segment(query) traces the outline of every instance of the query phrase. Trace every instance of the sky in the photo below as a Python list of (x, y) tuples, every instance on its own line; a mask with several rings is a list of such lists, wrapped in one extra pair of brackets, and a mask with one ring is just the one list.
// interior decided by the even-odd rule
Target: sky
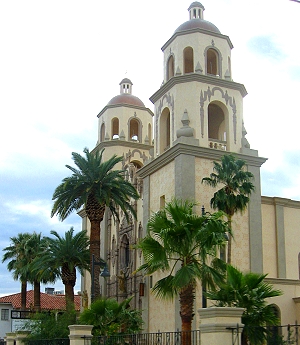
[[(182, 0), (154, 0), (150, 2), (142, 0), (113, 1), (97, 0), (15, 0), (9, 1), (1, 0), (0, 5), (0, 105), (1, 126), (0, 145), (0, 252), (10, 244), (10, 237), (25, 232), (39, 232), (48, 237), (52, 229), (62, 235), (73, 226), (76, 232), (81, 230), (81, 219), (75, 212), (63, 222), (50, 217), (53, 191), (63, 178), (70, 174), (65, 164), (72, 164), (71, 152), (82, 152), (85, 147), (94, 149), (97, 139), (97, 115), (113, 96), (119, 94), (119, 83), (125, 76), (133, 81), (133, 94), (137, 96), (153, 111), (153, 106), (148, 98), (159, 89), (163, 79), (163, 56), (161, 48), (180, 24), (188, 20), (188, 7), (192, 1)], [(259, 155), (268, 159), (261, 169), (262, 195), (283, 197), (300, 201), (300, 160), (299, 147), (300, 109), (297, 105), (300, 87), (299, 31), (300, 3), (288, 0), (202, 0), (205, 9), (204, 18), (217, 26), (222, 34), (229, 36), (234, 46), (231, 57), (233, 80), (245, 85), (248, 93), (244, 100), (244, 121), (247, 132), (247, 138), (252, 148), (259, 150)], [(6, 268), (7, 263), (0, 263), (0, 296), (20, 292), (20, 283), (13, 280), (12, 275)], [(63, 290), (63, 284), (59, 281), (54, 285), (57, 290)], [(80, 291), (80, 277), (74, 291)]]

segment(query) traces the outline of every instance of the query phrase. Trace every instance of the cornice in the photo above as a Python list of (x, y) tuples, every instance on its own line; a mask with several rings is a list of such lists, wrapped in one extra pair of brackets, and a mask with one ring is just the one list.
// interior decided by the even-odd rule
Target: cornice
[(300, 280), (294, 279), (275, 278), (274, 278), (265, 278), (265, 281), (272, 284), (283, 285), (289, 285), (300, 286)]
[(247, 91), (244, 85), (239, 83), (223, 79), (221, 79), (218, 77), (196, 73), (191, 73), (172, 77), (166, 83), (161, 86), (161, 88), (150, 97), (150, 102), (154, 103), (162, 97), (175, 85), (183, 83), (194, 82), (194, 81), (212, 85), (235, 90), (239, 91), (244, 98), (247, 94)]
[(161, 50), (164, 51), (172, 41), (174, 41), (177, 37), (189, 34), (198, 33), (205, 34), (211, 36), (217, 37), (223, 39), (225, 39), (228, 43), (231, 50), (233, 47), (233, 45), (230, 39), (227, 35), (222, 35), (224, 34), (217, 33), (207, 30), (199, 28), (194, 28), (192, 29), (186, 30), (178, 32), (175, 32), (167, 42), (162, 46)]
[[(218, 150), (197, 146), (187, 144), (183, 143), (176, 143), (176, 144), (153, 160), (140, 169), (139, 169), (137, 173), (140, 177), (144, 178), (152, 174), (164, 166), (168, 164), (173, 161), (176, 157), (182, 154), (189, 155), (199, 158), (203, 158), (213, 160), (220, 160), (224, 154), (229, 154), (232, 152)], [(232, 153), (237, 157), (246, 161), (247, 164), (251, 166), (256, 166), (260, 167), (266, 160), (265, 158), (259, 157), (250, 156), (242, 154), (236, 153)]]
[(261, 200), (262, 202), (262, 204), (269, 205), (281, 206), (293, 208), (300, 209), (300, 201), (284, 198), (278, 197), (274, 197), (262, 196)]
[(125, 107), (130, 108), (137, 109), (145, 111), (147, 111), (153, 118), (154, 114), (149, 108), (143, 107), (127, 104), (117, 104), (115, 105), (107, 105), (101, 110), (97, 116), (98, 118), (107, 110), (112, 108), (116, 108)]
[(104, 141), (96, 145), (94, 149), (91, 151), (92, 153), (98, 151), (102, 150), (103, 148), (110, 147), (120, 146), (124, 147), (128, 147), (134, 149), (138, 149), (142, 150), (149, 151), (152, 149), (153, 149), (153, 145), (149, 145), (133, 141), (129, 141), (117, 139), (116, 140), (112, 140)]

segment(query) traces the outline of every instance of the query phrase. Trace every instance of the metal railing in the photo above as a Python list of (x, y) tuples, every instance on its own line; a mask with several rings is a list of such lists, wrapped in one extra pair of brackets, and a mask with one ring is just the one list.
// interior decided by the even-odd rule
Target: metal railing
[(267, 339), (267, 344), (270, 345), (299, 345), (300, 343), (300, 328), (299, 330), (300, 325), (296, 324), (292, 325), (272, 326), (267, 327), (268, 332)]
[(196, 331), (186, 332), (176, 331), (178, 332), (169, 332), (147, 333), (138, 334), (120, 335), (104, 336), (94, 337), (92, 340), (92, 344), (95, 345), (127, 344), (130, 345), (180, 345), (188, 343), (192, 345), (200, 345), (200, 331)]

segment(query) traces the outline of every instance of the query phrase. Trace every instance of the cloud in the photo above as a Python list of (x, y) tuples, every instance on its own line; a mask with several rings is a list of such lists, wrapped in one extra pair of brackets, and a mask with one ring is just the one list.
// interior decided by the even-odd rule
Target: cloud
[(249, 39), (247, 45), (250, 50), (254, 53), (259, 55), (261, 59), (262, 58), (270, 58), (274, 60), (280, 61), (284, 59), (286, 56), (277, 44), (273, 35), (267, 35), (263, 36), (256, 36)]

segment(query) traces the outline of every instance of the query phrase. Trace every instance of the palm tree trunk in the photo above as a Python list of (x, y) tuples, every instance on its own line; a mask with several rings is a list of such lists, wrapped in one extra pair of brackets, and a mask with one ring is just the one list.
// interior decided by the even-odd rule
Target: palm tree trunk
[(192, 322), (194, 314), (193, 313), (193, 307), (195, 295), (195, 291), (194, 286), (195, 285), (191, 284), (181, 290), (179, 294), (180, 302), (180, 313), (182, 324), (182, 345), (191, 345), (191, 338)]
[(34, 281), (34, 311), (39, 312), (41, 311), (40, 294), (40, 282)]
[[(232, 237), (230, 233), (228, 235), (228, 248), (227, 263), (230, 264), (231, 264), (231, 259), (232, 243)], [(228, 215), (228, 225), (230, 229), (231, 231), (232, 229), (232, 216), (230, 215)]]
[(74, 300), (74, 287), (73, 283), (69, 282), (69, 283), (65, 285), (65, 294), (66, 306), (66, 310), (67, 312), (71, 312), (75, 309)]
[(94, 277), (94, 281), (92, 282), (91, 280), (93, 295), (92, 297), (95, 301), (99, 296), (100, 298), (100, 285), (99, 281), (100, 271), (100, 266), (96, 264), (97, 265), (93, 265), (92, 260), (93, 262), (93, 254), (95, 262), (99, 262), (100, 260), (100, 230), (101, 232), (100, 225), (100, 221), (96, 220), (92, 220), (91, 222), (90, 243), (90, 262), (91, 272), (93, 269), (92, 276)]
[(21, 284), (21, 310), (26, 310), (26, 306), (27, 292), (27, 281), (22, 281)]

